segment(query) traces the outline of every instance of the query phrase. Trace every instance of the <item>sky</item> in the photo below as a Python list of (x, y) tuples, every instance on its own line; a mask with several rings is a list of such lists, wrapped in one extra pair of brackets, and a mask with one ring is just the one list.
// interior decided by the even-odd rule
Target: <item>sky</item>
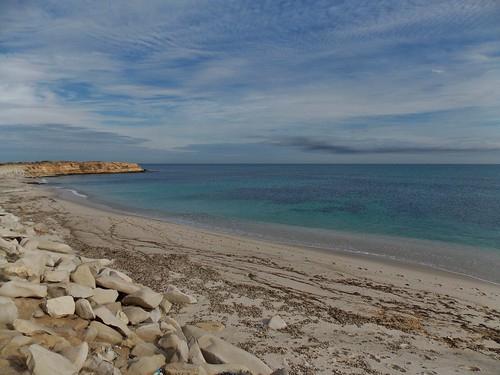
[(27, 160), (116, 160), (175, 163), (500, 163), (500, 0), (434, 0), (226, 1), (156, 0), (140, 1), (20, 1), (0, 0), (0, 162)]

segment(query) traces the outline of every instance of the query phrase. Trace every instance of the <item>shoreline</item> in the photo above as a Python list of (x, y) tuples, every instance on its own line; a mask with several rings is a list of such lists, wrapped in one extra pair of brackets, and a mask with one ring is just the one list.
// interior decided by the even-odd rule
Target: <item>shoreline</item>
[[(344, 249), (336, 246), (329, 247), (317, 246), (298, 241), (286, 241), (266, 235), (261, 235), (255, 232), (249, 232), (237, 231), (221, 227), (217, 227), (193, 221), (177, 219), (173, 217), (149, 214), (146, 209), (144, 212), (136, 211), (130, 208), (115, 206), (109, 203), (91, 197), (74, 189), (63, 187), (57, 188), (48, 184), (41, 184), (40, 188), (55, 194), (56, 198), (94, 209), (119, 215), (130, 216), (177, 225), (185, 226), (192, 229), (214, 234), (239, 238), (277, 245), (310, 250), (325, 254), (330, 254), (357, 258), (362, 260), (391, 265), (397, 267), (413, 269), (422, 272), (442, 274), (443, 276), (456, 277), (500, 287), (500, 282), (495, 281), (462, 272), (444, 268), (439, 266), (408, 259), (403, 259), (388, 255), (365, 251)], [(396, 243), (417, 243), (421, 246), (428, 245), (458, 247), (474, 251), (475, 247), (422, 239), (378, 235), (348, 232), (329, 231), (340, 236), (348, 236), (352, 238), (362, 238), (366, 242), (377, 240), (381, 241), (390, 241)], [(278, 227), (291, 227), (280, 224), (270, 223), (270, 225)], [(316, 228), (308, 228), (298, 227), (298, 229), (314, 230)], [(262, 226), (268, 223), (253, 223)], [(321, 231), (328, 231), (323, 229), (317, 228)]]
[[(0, 204), (26, 221), (41, 223), (40, 230), (61, 233), (69, 244), (84, 256), (114, 259), (116, 268), (128, 273), (141, 283), (161, 292), (168, 283), (173, 283), (198, 299), (200, 303), (173, 310), (172, 315), (181, 325), (196, 321), (220, 321), (226, 327), (218, 334), (229, 342), (257, 355), (273, 368), (283, 367), (284, 358), (292, 375), (369, 374), (410, 374), (476, 373), (496, 375), (500, 361), (500, 290), (498, 286), (426, 268), (402, 266), (344, 254), (302, 248), (216, 233), (167, 222), (93, 208), (57, 198), (46, 189), (12, 180), (0, 182)], [(279, 314), (288, 325), (285, 330), (269, 331), (265, 329), (265, 320)]]

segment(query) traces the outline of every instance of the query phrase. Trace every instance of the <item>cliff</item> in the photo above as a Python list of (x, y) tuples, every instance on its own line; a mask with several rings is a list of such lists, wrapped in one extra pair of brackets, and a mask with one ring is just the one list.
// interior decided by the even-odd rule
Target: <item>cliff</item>
[(45, 177), (65, 175), (84, 174), (99, 174), (122, 173), (144, 172), (144, 169), (136, 163), (120, 162), (109, 162), (91, 161), (85, 162), (63, 161), (43, 161), (41, 162), (0, 164), (0, 176), (5, 175), (16, 175), (28, 177)]

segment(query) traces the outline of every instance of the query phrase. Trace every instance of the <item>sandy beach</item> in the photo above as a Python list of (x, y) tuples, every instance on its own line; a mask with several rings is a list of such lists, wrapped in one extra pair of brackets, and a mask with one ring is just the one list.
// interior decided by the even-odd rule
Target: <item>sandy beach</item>
[[(48, 189), (19, 179), (0, 180), (0, 205), (24, 220), (39, 223), (39, 232), (60, 233), (67, 243), (86, 257), (114, 258), (116, 268), (123, 270), (139, 282), (161, 292), (172, 282), (198, 298), (199, 303), (175, 309), (174, 316), (179, 322), (222, 321), (226, 327), (216, 334), (226, 340), (258, 355), (272, 368), (288, 366), (290, 374), (500, 374), (500, 286), (428, 268), (411, 266), (364, 257), (289, 246), (212, 232), (187, 226), (99, 209), (62, 199)], [(284, 330), (268, 330), (265, 321), (275, 315), (281, 316), (288, 326)]]

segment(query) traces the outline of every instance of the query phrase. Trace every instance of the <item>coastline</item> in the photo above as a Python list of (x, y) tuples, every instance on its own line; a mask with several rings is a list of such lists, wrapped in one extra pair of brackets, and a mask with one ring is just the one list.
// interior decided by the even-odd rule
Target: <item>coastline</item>
[[(246, 229), (245, 231), (221, 225), (217, 226), (189, 220), (185, 220), (160, 214), (156, 215), (146, 210), (141, 211), (115, 205), (89, 196), (76, 190), (64, 187), (57, 188), (49, 185), (42, 184), (41, 188), (53, 194), (58, 199), (95, 209), (119, 215), (130, 216), (184, 226), (209, 233), (240, 238), (283, 246), (305, 249), (327, 254), (350, 256), (366, 261), (377, 262), (403, 268), (413, 268), (421, 272), (436, 273), (494, 285), (500, 287), (500, 274), (498, 280), (493, 280), (459, 270), (455, 270), (430, 263), (425, 263), (415, 259), (404, 259), (396, 256), (371, 251), (359, 250), (360, 247), (371, 250), (376, 242), (379, 246), (390, 245), (397, 247), (396, 253), (404, 248), (407, 254), (412, 251), (420, 251), (426, 247), (441, 247), (449, 251), (451, 256), (456, 257), (457, 249), (462, 252), (462, 257), (469, 257), (476, 249), (475, 247), (443, 242), (412, 238), (334, 231), (323, 229), (296, 227), (273, 223), (264, 223), (242, 222), (235, 228), (239, 228), (244, 225), (254, 226), (253, 231)], [(284, 237), (292, 231), (321, 232), (328, 234), (335, 244), (327, 247), (325, 243), (315, 245), (309, 241), (286, 238)], [(285, 234), (280, 236), (263, 235), (261, 230), (265, 227), (284, 228)], [(491, 264), (492, 272), (487, 276), (496, 275), (496, 263)], [(341, 248), (338, 242), (349, 244)], [(352, 247), (353, 241), (357, 249)]]
[[(472, 373), (480, 369), (481, 373), (495, 374), (500, 358), (500, 290), (499, 286), (440, 271), (370, 259), (366, 257), (308, 249), (213, 232), (177, 224), (86, 206), (55, 197), (45, 189), (13, 181), (14, 191), (2, 193), (6, 205), (23, 219), (44, 222), (48, 229), (64, 232), (69, 243), (86, 255), (98, 255), (116, 259), (117, 266), (135, 275), (141, 282), (161, 288), (165, 279), (172, 279), (195, 294), (208, 296), (200, 305), (176, 311), (179, 321), (188, 322), (195, 318), (222, 319), (227, 327), (223, 333), (228, 340), (261, 353), (267, 362), (275, 367), (283, 356), (288, 359), (293, 374), (331, 374), (333, 369), (376, 374), (383, 373), (398, 374), (404, 371), (417, 374), (426, 371)], [(286, 331), (268, 334), (262, 331), (262, 320), (278, 313), (290, 324)], [(193, 270), (200, 277), (187, 279), (185, 269)], [(170, 264), (176, 264), (177, 273), (171, 270)]]

